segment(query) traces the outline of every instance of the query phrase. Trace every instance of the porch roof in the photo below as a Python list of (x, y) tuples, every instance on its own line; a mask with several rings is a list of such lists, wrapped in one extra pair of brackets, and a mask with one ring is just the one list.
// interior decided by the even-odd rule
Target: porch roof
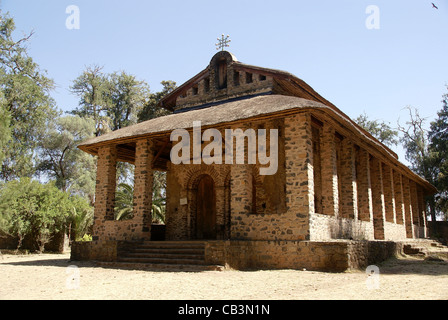
[(181, 129), (192, 130), (194, 121), (201, 121), (202, 129), (213, 127), (217, 128), (228, 125), (262, 119), (286, 116), (305, 111), (310, 111), (314, 114), (325, 114), (338, 121), (340, 125), (353, 134), (358, 135), (371, 154), (380, 158), (385, 159), (396, 168), (420, 183), (430, 192), (437, 192), (436, 188), (424, 179), (413, 172), (398, 160), (397, 154), (380, 142), (341, 111), (333, 106), (329, 106), (319, 102), (297, 97), (272, 94), (252, 97), (235, 101), (228, 102), (224, 101), (214, 106), (182, 113), (172, 114), (146, 121), (90, 139), (78, 145), (79, 149), (93, 155), (97, 155), (99, 147), (112, 144), (125, 145), (145, 137), (166, 140), (174, 129)]

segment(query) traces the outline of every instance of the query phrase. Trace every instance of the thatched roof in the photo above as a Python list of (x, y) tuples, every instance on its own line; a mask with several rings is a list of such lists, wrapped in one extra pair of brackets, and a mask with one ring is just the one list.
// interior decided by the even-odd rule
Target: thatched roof
[(92, 139), (80, 144), (79, 147), (84, 150), (89, 146), (102, 144), (116, 140), (122, 141), (129, 137), (133, 139), (140, 136), (147, 136), (153, 134), (170, 132), (176, 129), (189, 129), (193, 127), (193, 121), (201, 121), (202, 127), (234, 122), (239, 120), (252, 118), (288, 110), (306, 108), (328, 108), (324, 105), (317, 102), (295, 97), (278, 95), (266, 95), (230, 102), (224, 102), (209, 108), (169, 115), (153, 119), (114, 131)]

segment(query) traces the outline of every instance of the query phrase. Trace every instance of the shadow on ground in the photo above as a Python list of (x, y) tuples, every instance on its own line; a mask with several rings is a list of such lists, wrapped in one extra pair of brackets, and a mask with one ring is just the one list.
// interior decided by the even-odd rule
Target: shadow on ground
[[(101, 268), (110, 269), (133, 270), (139, 270), (157, 272), (201, 272), (201, 270), (187, 269), (163, 269), (151, 267), (137, 266), (122, 266), (118, 264), (102, 265), (92, 261), (71, 261), (67, 255), (59, 254), (33, 255), (29, 255), (17, 256), (7, 255), (0, 256), (0, 265), (27, 266), (58, 267), (65, 268), (71, 265), (79, 267)], [(402, 256), (395, 258), (391, 258), (383, 262), (376, 264), (380, 269), (380, 274), (389, 274), (393, 275), (406, 274), (414, 274), (438, 276), (439, 275), (448, 275), (448, 260), (434, 261), (422, 259), (408, 256)], [(19, 260), (23, 258), (23, 262)]]
[(444, 260), (438, 261), (431, 259), (418, 258), (407, 256), (402, 256), (404, 257), (392, 258), (376, 265), (380, 268), (380, 274), (389, 274), (400, 275), (398, 274), (431, 275), (435, 276), (444, 275), (448, 275), (448, 261)]

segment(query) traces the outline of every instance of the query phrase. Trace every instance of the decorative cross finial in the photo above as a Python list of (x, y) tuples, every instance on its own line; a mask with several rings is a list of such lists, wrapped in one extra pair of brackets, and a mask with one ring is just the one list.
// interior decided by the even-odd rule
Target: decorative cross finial
[(217, 38), (218, 42), (218, 43), (214, 45), (216, 45), (216, 49), (219, 50), (224, 51), (225, 46), (226, 47), (229, 47), (229, 44), (231, 41), (228, 34), (225, 38), (224, 34), (222, 34), (221, 38)]

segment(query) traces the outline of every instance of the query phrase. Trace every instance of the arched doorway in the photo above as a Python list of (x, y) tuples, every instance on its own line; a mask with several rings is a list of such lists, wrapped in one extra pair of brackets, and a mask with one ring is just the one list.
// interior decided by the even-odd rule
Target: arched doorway
[(216, 195), (214, 182), (212, 178), (208, 175), (203, 175), (200, 179), (198, 183), (197, 191), (196, 196), (196, 239), (216, 239)]

